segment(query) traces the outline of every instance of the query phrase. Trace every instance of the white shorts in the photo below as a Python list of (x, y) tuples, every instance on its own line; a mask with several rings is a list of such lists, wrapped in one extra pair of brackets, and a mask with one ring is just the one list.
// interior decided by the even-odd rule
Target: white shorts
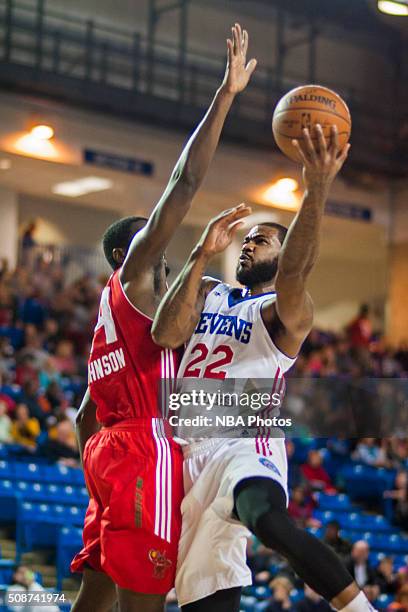
[(262, 443), (255, 439), (212, 439), (186, 446), (184, 450), (184, 474), (185, 496), (181, 506), (182, 516), (182, 530), (179, 547), (176, 581), (176, 589), (180, 607), (210, 595), (218, 590), (250, 585), (252, 581), (250, 570), (246, 563), (246, 552), (247, 542), (250, 532), (238, 521), (232, 518), (234, 502), (233, 493), (237, 484), (244, 479), (255, 476), (271, 478), (283, 487), (288, 501), (287, 482), (287, 460), (284, 439), (270, 439)]

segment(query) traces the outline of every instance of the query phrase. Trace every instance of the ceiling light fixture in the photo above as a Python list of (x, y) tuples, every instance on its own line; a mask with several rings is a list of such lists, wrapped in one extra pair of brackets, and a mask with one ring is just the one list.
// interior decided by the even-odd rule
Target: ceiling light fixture
[(378, 0), (377, 5), (380, 12), (390, 15), (395, 16), (408, 16), (408, 0)]
[(54, 135), (54, 130), (51, 126), (43, 124), (41, 124), (33, 127), (30, 132), (31, 136), (39, 140), (50, 140)]
[(298, 182), (294, 179), (286, 177), (278, 180), (265, 190), (263, 194), (263, 198), (265, 202), (271, 205), (291, 210), (296, 210), (299, 205), (299, 199), (295, 193), (298, 188)]
[(90, 193), (102, 191), (109, 189), (113, 186), (113, 181), (101, 177), (91, 176), (76, 180), (63, 182), (56, 184), (52, 187), (52, 191), (54, 194), (69, 197), (79, 197)]

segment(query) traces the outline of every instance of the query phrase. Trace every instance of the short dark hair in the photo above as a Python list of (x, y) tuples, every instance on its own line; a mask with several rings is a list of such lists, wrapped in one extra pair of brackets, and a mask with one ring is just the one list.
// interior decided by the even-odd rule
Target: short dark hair
[(336, 520), (332, 520), (326, 523), (326, 528), (329, 527), (333, 527), (337, 529), (338, 530), (340, 530), (340, 523)]
[(136, 232), (134, 231), (133, 224), (139, 222), (147, 222), (146, 217), (130, 216), (118, 220), (108, 227), (103, 236), (102, 241), (104, 254), (112, 269), (115, 270), (121, 266), (113, 259), (113, 250), (116, 248), (121, 248), (127, 251)]
[(283, 244), (285, 238), (288, 231), (288, 229), (284, 226), (278, 223), (272, 222), (266, 222), (264, 223), (260, 223), (259, 225), (268, 227), (276, 229), (278, 232), (278, 238), (281, 244)]

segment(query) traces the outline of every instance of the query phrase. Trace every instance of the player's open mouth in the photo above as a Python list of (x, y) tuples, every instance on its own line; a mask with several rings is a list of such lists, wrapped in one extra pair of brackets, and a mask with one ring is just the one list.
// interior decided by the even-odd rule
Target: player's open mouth
[(248, 255), (244, 254), (242, 254), (239, 258), (239, 262), (242, 263), (246, 262), (250, 262), (252, 261), (250, 257)]

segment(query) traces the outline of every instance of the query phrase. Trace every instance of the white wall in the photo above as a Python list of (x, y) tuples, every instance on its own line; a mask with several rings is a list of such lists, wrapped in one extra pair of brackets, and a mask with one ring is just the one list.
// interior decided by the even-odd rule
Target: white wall
[(18, 237), (17, 226), (18, 204), (16, 192), (0, 186), (0, 259), (7, 258), (10, 268), (14, 268), (16, 261)]
[(117, 213), (82, 206), (68, 205), (64, 202), (37, 199), (26, 195), (21, 195), (19, 199), (18, 212), (18, 221), (20, 229), (31, 220), (35, 219), (37, 223), (35, 238), (39, 244), (50, 244), (95, 247), (100, 246), (101, 238), (106, 228), (118, 218)]

